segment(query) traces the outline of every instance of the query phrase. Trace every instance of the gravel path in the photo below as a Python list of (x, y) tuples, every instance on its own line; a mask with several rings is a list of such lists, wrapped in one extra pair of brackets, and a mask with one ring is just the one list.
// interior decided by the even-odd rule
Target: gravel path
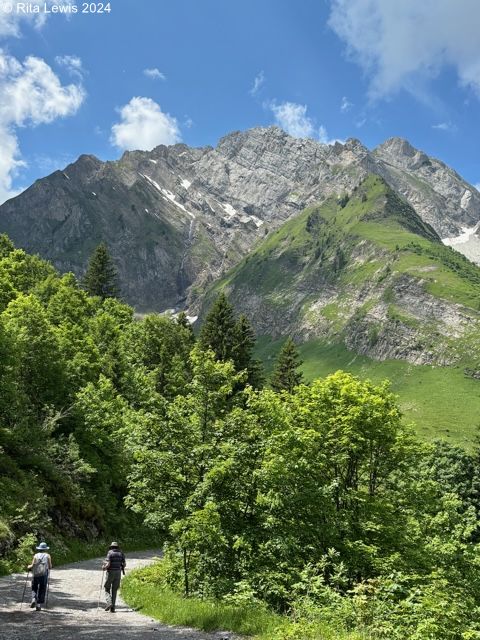
[[(107, 640), (125, 639), (140, 640), (218, 640), (234, 637), (228, 633), (208, 633), (190, 629), (184, 629), (167, 626), (140, 614), (127, 607), (121, 599), (117, 597), (116, 613), (112, 614), (104, 611), (102, 606), (97, 610), (101, 576), (101, 559), (94, 559), (54, 568), (52, 572), (48, 608), (38, 612), (29, 608), (29, 585), (22, 610), (20, 605), (26, 574), (16, 574), (0, 579), (0, 640)], [(127, 554), (127, 571), (149, 564), (159, 551), (144, 551)]]

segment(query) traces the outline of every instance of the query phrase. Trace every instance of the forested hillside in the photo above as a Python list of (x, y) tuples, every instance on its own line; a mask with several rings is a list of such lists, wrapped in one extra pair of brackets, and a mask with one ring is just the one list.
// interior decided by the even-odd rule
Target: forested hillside
[(479, 569), (480, 453), (469, 453), (442, 442), (420, 444), (405, 423), (387, 383), (376, 385), (341, 371), (303, 385), (295, 344), (290, 340), (285, 344), (269, 382), (254, 356), (255, 336), (246, 317), (237, 317), (224, 294), (215, 300), (196, 338), (184, 314), (172, 319), (153, 314), (136, 320), (131, 309), (102, 288), (93, 296), (100, 281), (90, 274), (82, 287), (71, 274), (60, 276), (47, 262), (16, 249), (4, 235), (0, 241), (0, 375), (1, 551), (4, 570), (23, 557), (34, 540), (47, 535), (59, 547), (69, 536), (90, 542), (114, 531), (122, 539), (146, 526), (165, 541), (165, 560), (137, 579), (137, 590), (153, 584), (154, 590), (287, 615), (271, 638), (323, 639), (322, 628), (346, 638), (474, 639), (480, 637), (480, 574)]
[(138, 412), (159, 411), (189, 373), (188, 354), (192, 346), (192, 334), (189, 325), (156, 316), (135, 323), (132, 308), (113, 298), (87, 295), (72, 274), (61, 276), (46, 262), (15, 248), (6, 236), (0, 236), (0, 473), (3, 490), (0, 499), (0, 548), (5, 569), (31, 547), (32, 540), (47, 536), (57, 541), (57, 554), (66, 538), (89, 541), (111, 534), (120, 537), (141, 535), (140, 522), (123, 504), (132, 457), (127, 444), (128, 435), (136, 425)]

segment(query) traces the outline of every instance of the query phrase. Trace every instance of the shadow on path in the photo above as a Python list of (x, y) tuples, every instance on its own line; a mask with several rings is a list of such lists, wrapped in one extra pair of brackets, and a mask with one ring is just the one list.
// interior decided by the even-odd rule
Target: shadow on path
[[(218, 640), (231, 637), (231, 634), (202, 632), (192, 629), (173, 628), (162, 624), (131, 609), (119, 598), (116, 613), (104, 612), (103, 593), (99, 593), (102, 576), (101, 559), (97, 558), (52, 569), (48, 607), (39, 612), (29, 608), (30, 600), (30, 578), (27, 584), (24, 603), (21, 610), (20, 604), (25, 582), (26, 574), (18, 574), (0, 578), (0, 640), (200, 640)], [(154, 558), (160, 555), (159, 550), (152, 550), (127, 554), (127, 571), (150, 564)], [(101, 597), (100, 608), (97, 608), (99, 594)]]

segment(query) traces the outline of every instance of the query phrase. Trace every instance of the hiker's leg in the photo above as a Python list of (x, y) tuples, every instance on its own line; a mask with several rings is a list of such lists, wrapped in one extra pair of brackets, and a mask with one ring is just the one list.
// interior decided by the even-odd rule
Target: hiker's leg
[(31, 599), (32, 603), (36, 603), (38, 594), (38, 589), (39, 585), (38, 582), (38, 578), (33, 577), (35, 578), (32, 579), (31, 588), (32, 592), (31, 596), (32, 600)]
[(107, 606), (111, 606), (112, 604), (112, 599), (110, 593), (110, 592), (112, 585), (112, 572), (108, 571), (107, 572), (107, 577), (105, 581), (104, 587), (105, 593), (105, 598)]
[(48, 576), (45, 575), (38, 578), (39, 582), (37, 604), (42, 605), (45, 601), (46, 590), (47, 584)]
[(112, 606), (113, 610), (115, 608), (117, 592), (119, 588), (121, 579), (121, 572), (119, 571), (115, 571), (115, 575), (113, 576), (112, 583)]

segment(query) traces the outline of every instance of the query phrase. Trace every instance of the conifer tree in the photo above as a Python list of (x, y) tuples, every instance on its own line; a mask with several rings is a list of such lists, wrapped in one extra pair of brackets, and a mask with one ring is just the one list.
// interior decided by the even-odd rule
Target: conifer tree
[(90, 295), (102, 297), (102, 299), (119, 297), (118, 276), (114, 265), (106, 244), (102, 241), (97, 247), (91, 256), (89, 262), (83, 281), (83, 285), (85, 289)]
[(188, 342), (192, 348), (195, 341), (195, 336), (192, 325), (189, 320), (185, 312), (184, 311), (180, 311), (176, 318), (176, 323), (180, 326), (184, 328), (188, 337)]
[(299, 357), (297, 349), (293, 340), (289, 337), (284, 344), (278, 356), (276, 364), (271, 381), (271, 387), (278, 392), (284, 390), (290, 392), (302, 382), (303, 374), (298, 369), (302, 362)]
[(236, 336), (234, 312), (233, 306), (229, 302), (225, 294), (221, 293), (214, 302), (206, 318), (200, 333), (200, 344), (205, 349), (209, 348), (213, 351), (217, 360), (225, 361), (230, 359), (235, 360), (235, 352)]
[(234, 363), (237, 371), (247, 370), (248, 374), (247, 383), (256, 388), (262, 388), (264, 380), (263, 368), (260, 362), (252, 357), (256, 339), (255, 334), (250, 322), (246, 316), (242, 314), (238, 319), (235, 328)]

